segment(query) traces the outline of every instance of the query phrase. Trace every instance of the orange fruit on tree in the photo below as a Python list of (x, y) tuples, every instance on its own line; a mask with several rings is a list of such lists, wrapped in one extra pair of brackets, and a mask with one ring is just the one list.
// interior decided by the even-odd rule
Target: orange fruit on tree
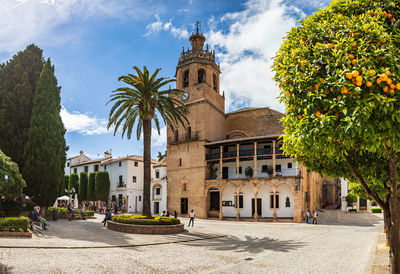
[(367, 87), (371, 87), (372, 86), (372, 82), (370, 81), (369, 80), (366, 84)]
[(387, 14), (387, 16), (389, 19), (393, 17), (392, 14)]
[(317, 69), (315, 68), (313, 68), (313, 72), (316, 73), (317, 71)]
[(352, 73), (352, 76), (356, 78), (357, 77), (359, 76), (359, 72), (356, 70), (355, 69)]
[(357, 59), (353, 59), (355, 60), (352, 60), (352, 65), (356, 65), (357, 61)]
[(389, 85), (393, 83), (391, 82), (393, 82), (391, 78), (388, 78), (386, 81)]
[(391, 72), (389, 71), (384, 72), (386, 73), (386, 75), (390, 76), (391, 74)]
[(357, 82), (362, 82), (363, 78), (362, 76), (357, 76), (356, 79)]
[(395, 92), (395, 90), (394, 89), (390, 89), (390, 94), (394, 94)]
[(379, 84), (383, 81), (379, 78), (376, 80), (377, 84)]
[(369, 73), (371, 76), (375, 76), (376, 75), (376, 71), (374, 70), (370, 70)]
[(324, 78), (320, 78), (320, 82), (323, 83), (324, 82)]
[(397, 83), (396, 85), (396, 89), (400, 90), (400, 83)]
[(319, 85), (317, 83), (314, 87), (316, 88), (314, 89), (318, 89), (319, 87)]
[(387, 86), (386, 85), (383, 89), (384, 92), (386, 93), (387, 92), (389, 87)]
[(362, 85), (362, 81), (357, 81), (356, 84), (356, 86), (360, 87)]
[(332, 49), (334, 46), (333, 44), (328, 44), (328, 48)]
[(340, 116), (340, 113), (338, 112), (337, 111), (335, 115), (338, 117)]
[(351, 80), (353, 78), (353, 74), (351, 73), (347, 73), (346, 76), (347, 79)]
[(340, 95), (339, 96), (338, 94), (337, 99), (340, 99)]
[(382, 74), (380, 77), (381, 80), (383, 81), (387, 81), (388, 77), (388, 75), (386, 74)]
[(301, 119), (303, 118), (301, 114), (299, 114), (298, 117), (298, 119), (302, 120)]
[(355, 57), (353, 54), (349, 54), (348, 57), (350, 59), (354, 59)]
[(394, 22), (397, 20), (394, 18), (393, 18), (389, 21)]
[(315, 113), (316, 117), (320, 117), (321, 113), (318, 111), (317, 113), (316, 111), (316, 115)]
[(394, 84), (390, 84), (390, 88), (393, 89), (397, 88), (396, 87)]

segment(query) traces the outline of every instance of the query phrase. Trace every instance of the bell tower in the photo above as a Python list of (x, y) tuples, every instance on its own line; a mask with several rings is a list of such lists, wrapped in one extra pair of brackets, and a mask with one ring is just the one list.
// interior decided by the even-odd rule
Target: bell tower
[(168, 199), (167, 204), (170, 211), (177, 210), (179, 214), (188, 214), (191, 209), (196, 210), (196, 216), (202, 218), (206, 217), (206, 200), (204, 196), (204, 188), (207, 166), (205, 157), (206, 151), (204, 144), (208, 142), (217, 141), (225, 139), (225, 98), (220, 93), (220, 68), (215, 59), (215, 51), (209, 49), (208, 44), (205, 45), (206, 38), (199, 30), (199, 22), (196, 22), (196, 32), (191, 35), (189, 39), (192, 48), (182, 49), (176, 69), (176, 88), (185, 91), (179, 99), (187, 106), (189, 112), (186, 116), (190, 124), (185, 128), (178, 126), (174, 132), (168, 126), (167, 131)]

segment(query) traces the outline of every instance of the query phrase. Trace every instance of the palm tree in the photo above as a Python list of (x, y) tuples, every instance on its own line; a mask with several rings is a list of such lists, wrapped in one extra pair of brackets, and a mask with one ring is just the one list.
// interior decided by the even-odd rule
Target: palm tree
[[(142, 72), (138, 67), (134, 66), (133, 68), (138, 75), (129, 74), (125, 76), (121, 76), (118, 80), (124, 82), (130, 86), (119, 88), (112, 93), (110, 101), (107, 103), (114, 102), (109, 115), (108, 129), (114, 125), (114, 136), (122, 124), (122, 138), (125, 134), (130, 140), (134, 126), (136, 124), (136, 136), (139, 141), (143, 128), (144, 160), (144, 180), (143, 209), (142, 214), (147, 217), (151, 218), (150, 201), (151, 161), (151, 139), (152, 123), (153, 119), (159, 135), (160, 133), (160, 119), (173, 130), (180, 124), (184, 127), (189, 123), (185, 115), (189, 112), (186, 107), (181, 101), (177, 100), (183, 91), (175, 89), (159, 90), (176, 79), (159, 78), (155, 78), (161, 69), (157, 69), (151, 76), (145, 65)], [(175, 97), (169, 95), (177, 95)]]

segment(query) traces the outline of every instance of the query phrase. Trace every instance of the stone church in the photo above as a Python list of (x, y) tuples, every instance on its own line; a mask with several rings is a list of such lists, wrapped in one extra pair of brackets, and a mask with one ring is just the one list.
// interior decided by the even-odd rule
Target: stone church
[(269, 108), (245, 108), (225, 114), (225, 96), (220, 90), (220, 68), (215, 59), (215, 52), (209, 49), (208, 45), (204, 46), (206, 38), (198, 30), (190, 36), (191, 49), (183, 49), (176, 68), (176, 88), (186, 91), (180, 98), (190, 110), (188, 117), (190, 124), (186, 129), (179, 127), (173, 132), (169, 127), (167, 133), (168, 199), (167, 203), (169, 212), (177, 210), (179, 214), (184, 216), (194, 208), (197, 217), (202, 218), (212, 217), (222, 219), (231, 218), (240, 219), (253, 218), (257, 220), (287, 220), (298, 222), (303, 220), (305, 210), (319, 208), (322, 202), (322, 182), (331, 179), (322, 177), (318, 174), (310, 172), (282, 154), (280, 139), (283, 129), (280, 120), (284, 114)]

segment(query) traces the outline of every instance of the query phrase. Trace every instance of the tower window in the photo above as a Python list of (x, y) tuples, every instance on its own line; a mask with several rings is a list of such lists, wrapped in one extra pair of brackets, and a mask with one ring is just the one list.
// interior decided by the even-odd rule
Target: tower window
[(217, 78), (215, 74), (213, 74), (213, 88), (216, 92), (217, 90)]
[(204, 69), (200, 69), (199, 71), (198, 69), (198, 83), (202, 83), (206, 81), (206, 74)]
[(179, 166), (182, 166), (182, 159), (180, 157), (179, 162)]
[(187, 139), (190, 140), (191, 140), (191, 126), (188, 126), (187, 129)]
[(177, 138), (179, 138), (178, 131), (179, 130), (175, 130), (174, 135), (175, 133), (174, 139), (175, 137), (175, 142), (178, 142), (179, 139)]
[(189, 85), (189, 70), (185, 70), (187, 71), (184, 71), (183, 76), (183, 87), (188, 87)]

